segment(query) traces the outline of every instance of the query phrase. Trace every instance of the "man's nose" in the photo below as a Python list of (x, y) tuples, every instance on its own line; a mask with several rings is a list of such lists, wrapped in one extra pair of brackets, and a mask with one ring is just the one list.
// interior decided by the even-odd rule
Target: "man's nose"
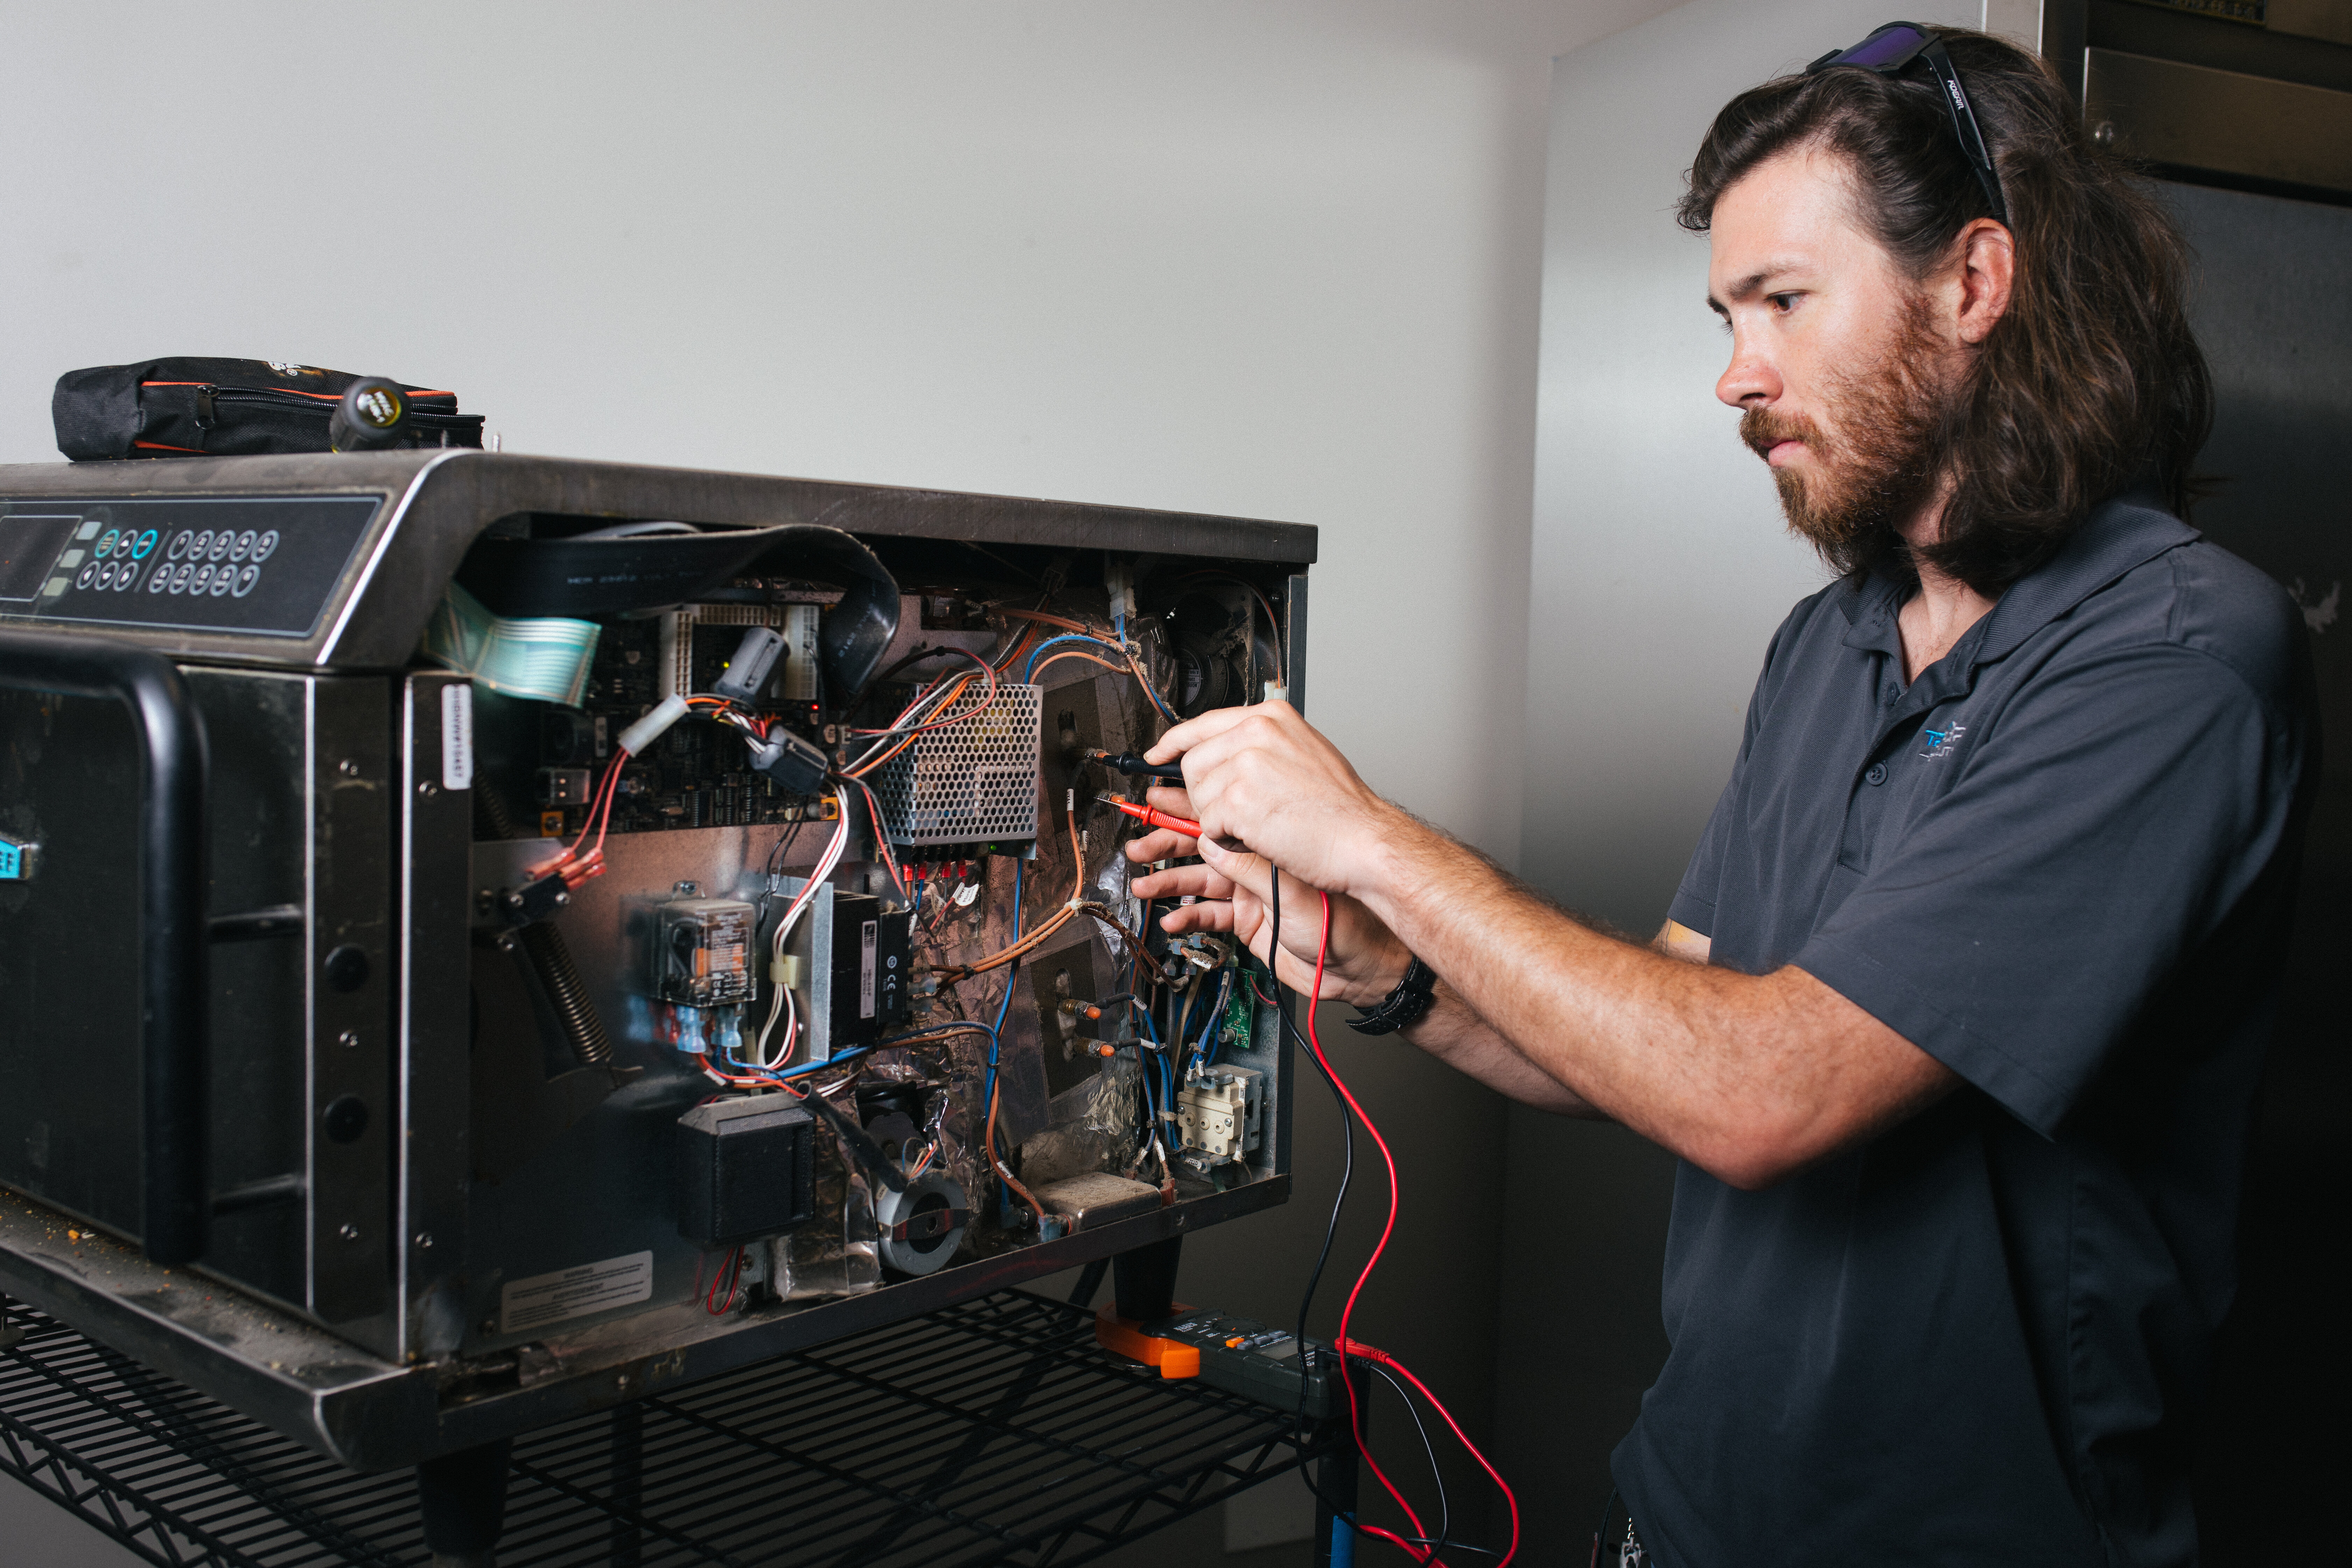
[(1768, 359), (1753, 351), (1743, 340), (1736, 339), (1730, 364), (1716, 384), (1716, 395), (1726, 405), (1743, 409), (1756, 404), (1768, 405), (1779, 399), (1783, 390), (1780, 378)]

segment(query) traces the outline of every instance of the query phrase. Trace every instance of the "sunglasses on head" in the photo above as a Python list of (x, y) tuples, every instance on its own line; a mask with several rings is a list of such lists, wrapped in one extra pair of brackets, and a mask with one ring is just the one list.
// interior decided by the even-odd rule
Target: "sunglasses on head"
[(1995, 168), (1962, 83), (1943, 43), (1927, 28), (1911, 22), (1895, 22), (1880, 26), (1855, 47), (1825, 54), (1806, 67), (1807, 75), (1842, 67), (1854, 67), (1889, 77), (1900, 75), (1916, 63), (1924, 62), (1941, 88), (1958, 140), (1987, 197), (1993, 218), (2005, 226), (2010, 222)]

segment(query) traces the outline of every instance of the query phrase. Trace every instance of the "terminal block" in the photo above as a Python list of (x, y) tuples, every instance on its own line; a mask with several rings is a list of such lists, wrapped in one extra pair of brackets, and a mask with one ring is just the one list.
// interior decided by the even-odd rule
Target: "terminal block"
[(1213, 1067), (1197, 1071), (1187, 1079), (1178, 1096), (1178, 1128), (1184, 1149), (1215, 1161), (1237, 1159), (1260, 1148), (1263, 1136), (1263, 1074), (1254, 1068)]

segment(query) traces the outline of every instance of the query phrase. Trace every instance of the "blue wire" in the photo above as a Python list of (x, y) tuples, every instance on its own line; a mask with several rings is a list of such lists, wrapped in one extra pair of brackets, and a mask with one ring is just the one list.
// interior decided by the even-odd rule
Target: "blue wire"
[(1062, 634), (1047, 639), (1038, 645), (1029, 657), (1024, 670), (1024, 682), (1034, 673), (1040, 658), (1048, 650), (1059, 645), (1078, 644), (1117, 654), (1123, 659), (1125, 656), (1124, 648), (1098, 637), (1076, 634)]
[(869, 1053), (876, 1047), (866, 1046), (836, 1054), (824, 1060), (807, 1064), (778, 1073), (746, 1067), (747, 1070), (772, 1078), (780, 1082), (829, 1068)]
[(1210, 1017), (1194, 1047), (1202, 1056), (1202, 1065), (1213, 1065), (1215, 1054), (1223, 1043), (1221, 1032), (1231, 994), (1234, 971), (1228, 967), (1222, 979), (1217, 1001), (1210, 1012)]
[[(1021, 962), (1017, 959), (1008, 967), (1006, 986), (995, 1025), (989, 1031), (992, 1044), (987, 1064), (988, 1068), (982, 1102), (982, 1116), (994, 1093), (1001, 1045), (1001, 1033), (1007, 1018)], [(1016, 858), (1015, 867), (1013, 941), (1016, 944), (1021, 935), (1024, 864)], [(990, 1151), (990, 1158), (993, 1160), (993, 1151)]]

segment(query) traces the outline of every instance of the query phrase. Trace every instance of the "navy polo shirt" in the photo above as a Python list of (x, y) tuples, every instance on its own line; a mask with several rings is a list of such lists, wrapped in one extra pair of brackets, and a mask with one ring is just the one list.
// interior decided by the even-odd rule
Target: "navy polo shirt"
[(2214, 1331), (2234, 1294), (2234, 1232), (2254, 1092), (2277, 993), (2318, 731), (2305, 630), (2278, 585), (2137, 495), (2105, 502), (2049, 563), (2012, 586), (1938, 664), (1905, 683), (1895, 582), (1837, 583), (1799, 605), (1771, 641), (1735, 769), (1671, 908), (1672, 919), (1712, 939), (1712, 963), (1757, 974), (1794, 963), (1954, 1070), (1964, 1086), (1917, 1117), (1762, 1192), (1738, 1192), (1685, 1162), (1677, 1176), (1663, 1298), (1672, 1352), (1612, 1468), (1648, 1546), (1668, 1568), (1847, 1563), (2188, 1565), (2198, 1552), (2186, 1470)]

